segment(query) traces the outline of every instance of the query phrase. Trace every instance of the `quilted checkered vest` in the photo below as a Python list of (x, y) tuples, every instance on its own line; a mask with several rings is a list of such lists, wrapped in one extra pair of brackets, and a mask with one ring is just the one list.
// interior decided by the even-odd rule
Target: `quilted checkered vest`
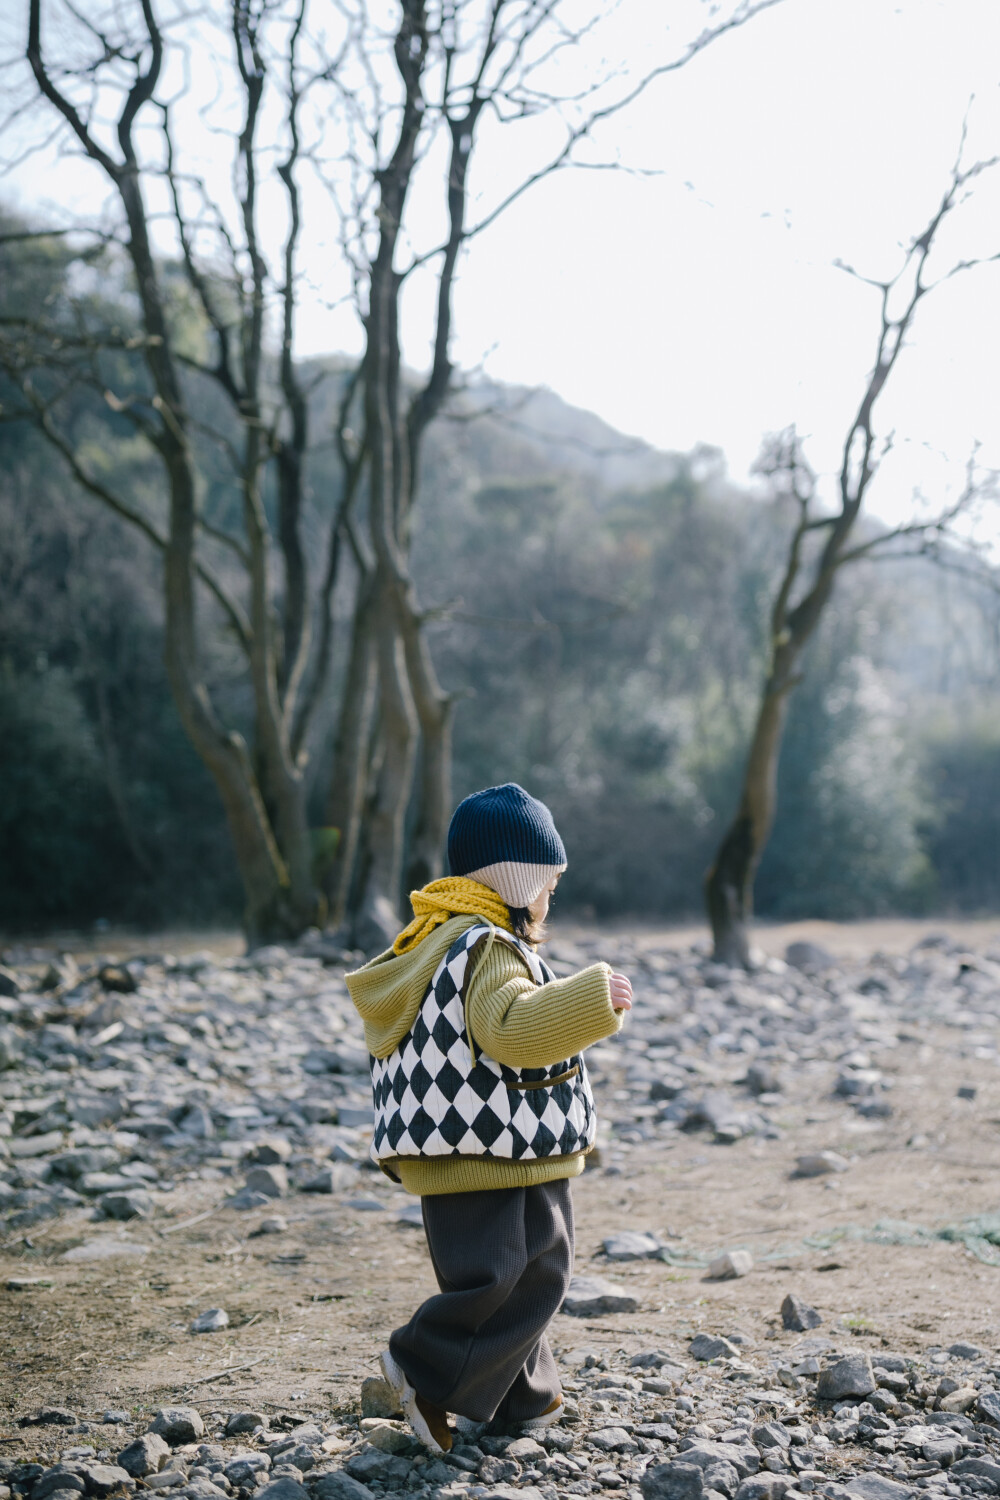
[[(513, 1069), (470, 1049), (464, 1014), (464, 992), (470, 952), (492, 928), (477, 921), (453, 943), (434, 974), (412, 1027), (388, 1057), (371, 1059), (374, 1100), (375, 1126), (371, 1155), (378, 1163), (396, 1157), (471, 1156), (522, 1160), (571, 1155), (592, 1147), (596, 1136), (596, 1112), (583, 1057), (578, 1055), (544, 1069)], [(496, 928), (494, 937), (516, 947), (539, 985), (555, 976), (525, 943)]]

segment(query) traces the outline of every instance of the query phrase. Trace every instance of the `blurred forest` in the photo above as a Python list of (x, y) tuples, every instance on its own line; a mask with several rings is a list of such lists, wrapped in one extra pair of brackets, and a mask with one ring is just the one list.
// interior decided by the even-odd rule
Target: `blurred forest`
[[(703, 876), (734, 803), (767, 654), (765, 617), (791, 524), (784, 503), (734, 488), (717, 451), (659, 454), (551, 395), (475, 384), (452, 398), (447, 416), (430, 428), (413, 530), (412, 570), (443, 686), (456, 694), (453, 795), (511, 778), (550, 803), (571, 855), (559, 905), (581, 913), (683, 917), (699, 909)], [(243, 901), (220, 800), (178, 720), (163, 664), (161, 556), (81, 489), (43, 436), (26, 423), (0, 424), (0, 925), (6, 933), (105, 921), (140, 925), (237, 923)], [(884, 912), (996, 910), (1000, 895), (1000, 709), (993, 708), (998, 669), (996, 595), (919, 558), (858, 564), (844, 576), (810, 652), (804, 681), (793, 697), (781, 764), (778, 818), (756, 882), (760, 915), (848, 917)], [(155, 463), (121, 416), (83, 391), (67, 425), (91, 472), (152, 508), (158, 481)], [(306, 555), (314, 557), (342, 485), (333, 433), (348, 369), (335, 361), (299, 372), (312, 393)], [(331, 683), (308, 743), (311, 824), (322, 827), (353, 606), (349, 593), (337, 596)], [(202, 601), (202, 640), (213, 697), (250, 737), (252, 709), (243, 661), (217, 606)], [(205, 439), (203, 512), (218, 526), (238, 525), (239, 497), (222, 455)], [(30, 246), (22, 269), (40, 306), (68, 273), (62, 252)], [(218, 393), (192, 373), (191, 402), (223, 430), (229, 417)], [(103, 315), (127, 328), (134, 316), (126, 293), (102, 282)], [(5, 301), (27, 295), (17, 277), (6, 280)]]

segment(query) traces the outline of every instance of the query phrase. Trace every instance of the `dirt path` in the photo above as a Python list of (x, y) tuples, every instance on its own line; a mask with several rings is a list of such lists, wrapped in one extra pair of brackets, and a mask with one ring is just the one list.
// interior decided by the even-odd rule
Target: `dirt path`
[[(798, 1079), (779, 1116), (783, 1138), (712, 1145), (704, 1135), (678, 1132), (668, 1141), (617, 1144), (614, 1167), (589, 1171), (576, 1185), (579, 1271), (597, 1269), (637, 1291), (642, 1311), (589, 1321), (559, 1317), (554, 1333), (563, 1349), (661, 1347), (679, 1352), (699, 1328), (789, 1344), (776, 1315), (784, 1294), (792, 1290), (820, 1309), (828, 1327), (844, 1319), (862, 1346), (908, 1352), (967, 1338), (991, 1348), (1000, 1344), (1000, 1270), (981, 1264), (961, 1244), (881, 1245), (837, 1236), (891, 1218), (932, 1225), (997, 1210), (1000, 1185), (1000, 1071), (960, 1034), (928, 1029), (892, 1061), (896, 1115), (889, 1121), (850, 1119)], [(388, 1333), (433, 1286), (421, 1232), (392, 1221), (406, 1195), (371, 1173), (365, 1192), (385, 1205), (382, 1211), (358, 1211), (302, 1194), (287, 1201), (285, 1234), (250, 1237), (260, 1216), (219, 1207), (220, 1183), (195, 1180), (174, 1190), (172, 1218), (134, 1227), (100, 1226), (103, 1234), (147, 1247), (142, 1258), (73, 1264), (59, 1256), (82, 1236), (79, 1225), (43, 1225), (2, 1252), (4, 1278), (46, 1276), (52, 1285), (0, 1293), (3, 1350), (0, 1401), (8, 1454), (28, 1439), (8, 1424), (43, 1403), (96, 1414), (105, 1406), (139, 1411), (182, 1398), (208, 1413), (246, 1406), (276, 1413), (350, 1409)], [(653, 1230), (699, 1253), (746, 1243), (758, 1262), (752, 1274), (736, 1282), (706, 1283), (699, 1269), (645, 1261), (609, 1267), (599, 1254), (604, 1236), (623, 1227)], [(790, 1177), (796, 1153), (834, 1148), (851, 1160), (849, 1171), (811, 1180)], [(187, 1331), (192, 1316), (214, 1305), (227, 1309), (232, 1325), (222, 1333), (196, 1337)], [(973, 1100), (956, 1097), (959, 1087), (976, 1091)]]

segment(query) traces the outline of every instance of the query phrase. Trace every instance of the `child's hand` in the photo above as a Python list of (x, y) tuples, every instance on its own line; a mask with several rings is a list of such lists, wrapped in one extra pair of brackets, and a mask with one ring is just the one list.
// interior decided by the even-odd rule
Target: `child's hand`
[(614, 1011), (629, 1011), (632, 1007), (632, 987), (629, 979), (624, 975), (612, 972), (609, 983), (610, 983), (611, 1001)]

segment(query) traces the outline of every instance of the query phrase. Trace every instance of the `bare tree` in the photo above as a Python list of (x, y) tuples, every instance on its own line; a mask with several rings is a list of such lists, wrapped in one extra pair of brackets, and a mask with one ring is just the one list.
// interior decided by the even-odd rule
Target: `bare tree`
[[(367, 160), (355, 159), (360, 186), (348, 217), (358, 229), (347, 251), (358, 266), (366, 341), (358, 392), (369, 459), (369, 546), (352, 548), (362, 581), (332, 783), (330, 814), (346, 832), (332, 895), (332, 909), (365, 947), (375, 948), (398, 927), (397, 906), (404, 872), (419, 885), (442, 873), (445, 837), (450, 810), (452, 699), (439, 683), (409, 568), (410, 527), (420, 481), (422, 448), (427, 430), (447, 402), (454, 375), (450, 354), (455, 279), (464, 248), (528, 191), (563, 169), (613, 165), (579, 152), (605, 122), (635, 101), (655, 80), (684, 66), (716, 40), (777, 2), (743, 3), (719, 16), (680, 53), (622, 87), (602, 76), (571, 100), (555, 93), (545, 80), (555, 58), (578, 45), (603, 15), (601, 6), (583, 28), (570, 28), (559, 0), (451, 0), (436, 7), (423, 0), (405, 0), (392, 51), (399, 84), (389, 148), (377, 151), (384, 132), (384, 105), (373, 99), (364, 133), (374, 148)], [(483, 120), (508, 125), (543, 115), (558, 118), (564, 129), (559, 148), (469, 224), (471, 167)], [(406, 259), (402, 251), (408, 205), (423, 158), (438, 132), (443, 134), (448, 164), (442, 186), (447, 231), (440, 244)], [(435, 314), (431, 366), (425, 378), (407, 380), (401, 367), (402, 292), (413, 272), (433, 266)], [(366, 231), (374, 223), (374, 250), (366, 253)], [(359, 106), (356, 91), (347, 101), (352, 112)], [(361, 856), (357, 879), (351, 863)]]
[[(166, 81), (171, 41), (148, 0), (119, 22), (111, 13), (105, 27), (70, 13), (81, 25), (67, 40), (65, 23), (54, 50), (45, 44), (42, 0), (30, 0), (26, 56), (38, 94), (111, 186), (120, 211), (114, 231), (104, 237), (124, 252), (138, 303), (134, 328), (124, 331), (92, 316), (93, 301), (68, 296), (63, 311), (8, 313), (4, 320), (2, 362), (24, 397), (19, 416), (35, 421), (83, 489), (145, 535), (164, 557), (165, 654), (171, 687), (186, 732), (214, 778), (224, 805), (246, 896), (245, 921), (250, 942), (296, 934), (322, 917), (322, 900), (314, 875), (301, 744), (305, 726), (298, 696), (310, 649), (308, 585), (302, 545), (303, 469), (308, 440), (308, 404), (291, 357), (300, 223), (296, 177), (299, 161), (300, 47), (305, 3), (285, 15), (284, 54), (276, 61), (264, 36), (269, 7), (254, 0), (231, 0), (227, 18), (243, 116), (233, 143), (235, 233), (204, 188), (180, 166)], [(114, 489), (88, 463), (65, 417), (66, 400), (85, 386), (128, 423), (160, 471), (166, 514), (155, 515)], [(197, 597), (204, 584), (242, 651), (252, 695), (252, 743), (222, 720), (206, 678), (200, 639), (205, 617)], [(279, 271), (268, 265), (262, 245), (259, 200), (262, 120), (268, 88), (279, 91), (286, 153), (276, 170), (287, 195), (288, 226)], [(155, 251), (148, 189), (153, 179), (164, 189), (184, 283), (214, 347), (206, 360), (195, 354), (177, 311), (178, 288)], [(241, 503), (243, 537), (214, 525), (204, 511), (197, 441), (204, 433), (226, 451)], [(283, 567), (282, 611), (275, 614), (274, 543), (265, 503), (266, 472), (273, 463), (278, 475), (278, 540)], [(267, 344), (267, 321), (275, 288), (280, 308), (281, 352), (277, 385)], [(212, 429), (201, 416), (209, 384), (225, 398), (226, 424)], [(198, 254), (207, 228), (227, 258), (221, 265)], [(117, 109), (112, 130), (102, 126), (96, 99)], [(138, 141), (153, 130), (159, 142), (159, 162)]]
[(945, 547), (956, 553), (967, 545), (956, 523), (979, 497), (994, 490), (995, 475), (980, 473), (974, 457), (968, 464), (965, 483), (957, 498), (930, 518), (914, 520), (856, 539), (867, 493), (892, 439), (880, 444), (874, 426), (875, 408), (897, 364), (918, 308), (926, 295), (957, 274), (983, 262), (979, 259), (959, 261), (944, 273), (930, 280), (929, 262), (943, 223), (963, 200), (973, 181), (996, 160), (981, 161), (963, 169), (961, 149), (943, 198), (923, 232), (911, 243), (895, 276), (871, 283), (880, 294), (880, 318), (874, 363), (845, 440), (838, 482), (838, 505), (831, 513), (823, 513), (817, 503), (816, 485), (794, 428), (766, 441), (758, 467), (778, 497), (793, 507), (796, 519), (768, 622), (766, 673), (746, 761), (737, 811), (721, 842), (706, 879), (705, 894), (716, 960), (734, 966), (750, 966), (748, 930), (756, 871), (770, 833), (776, 809), (778, 768), (789, 697), (801, 677), (801, 657), (822, 618), (841, 568), (867, 557), (920, 555), (940, 558)]
[[(214, 778), (226, 812), (246, 896), (245, 925), (251, 942), (296, 935), (313, 922), (352, 915), (367, 946), (393, 925), (405, 873), (421, 882), (440, 872), (450, 801), (452, 699), (438, 680), (410, 570), (410, 538), (425, 436), (452, 389), (453, 288), (463, 249), (527, 191), (567, 168), (609, 166), (593, 137), (646, 89), (779, 0), (735, 0), (725, 13), (712, 0), (709, 25), (669, 60), (621, 75), (603, 71), (569, 95), (559, 92), (552, 64), (575, 51), (615, 5), (597, 0), (587, 22), (572, 26), (566, 0), (400, 0), (390, 37), (363, 0), (329, 6), (313, 27), (304, 0), (222, 0), (195, 14), (173, 0), (136, 0), (81, 9), (63, 0), (28, 0), (27, 91), (11, 118), (33, 107), (103, 176), (113, 207), (110, 218), (74, 226), (81, 264), (101, 247), (108, 277), (124, 266), (136, 310), (129, 324), (70, 283), (52, 308), (7, 309), (0, 332), (0, 359), (22, 402), (3, 419), (31, 420), (58, 452), (77, 485), (145, 537), (164, 557), (165, 659), (183, 727)], [(340, 248), (364, 331), (364, 356), (343, 382), (333, 436), (340, 459), (339, 491), (309, 504), (313, 404), (294, 346), (302, 299), (305, 174), (347, 188)], [(562, 123), (562, 143), (470, 223), (470, 167), (482, 127), (531, 123), (543, 114)], [(93, 462), (68, 411), (81, 392), (129, 427), (159, 479), (156, 504), (118, 489)], [(220, 86), (198, 114), (231, 151), (232, 190), (224, 203), (189, 153), (193, 56), (218, 62)], [(333, 716), (337, 723), (325, 818), (340, 834), (339, 858), (327, 876), (316, 870), (308, 811), (308, 754)], [(402, 369), (402, 290), (417, 273), (435, 278), (431, 368), (418, 380)], [(224, 713), (206, 661), (206, 640), (222, 628), (237, 646), (250, 706), (241, 726)], [(439, 198), (446, 230), (440, 243), (417, 249), (408, 235), (407, 207), (420, 183)], [(224, 462), (239, 496), (239, 521), (208, 506), (207, 452)], [(328, 706), (335, 658), (343, 670), (339, 714)], [(351, 613), (349, 640), (338, 641), (334, 621)]]

